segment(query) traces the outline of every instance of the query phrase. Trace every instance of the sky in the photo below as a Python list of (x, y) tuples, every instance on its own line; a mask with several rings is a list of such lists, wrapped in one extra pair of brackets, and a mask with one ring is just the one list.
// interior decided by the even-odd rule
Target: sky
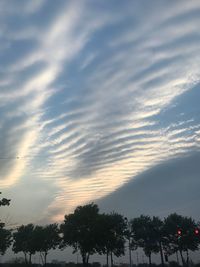
[(1, 208), (1, 217), (9, 224), (59, 222), (77, 206), (96, 201), (104, 212), (115, 210), (129, 217), (144, 214), (157, 215), (163, 217), (174, 211), (198, 218), (200, 196), (198, 190), (200, 183), (200, 78), (200, 1), (156, 0), (152, 1), (140, 0), (130, 1), (108, 0), (75, 0), (71, 1), (37, 0), (32, 1), (22, 0), (0, 0), (0, 187), (4, 197), (12, 198), (10, 208)]

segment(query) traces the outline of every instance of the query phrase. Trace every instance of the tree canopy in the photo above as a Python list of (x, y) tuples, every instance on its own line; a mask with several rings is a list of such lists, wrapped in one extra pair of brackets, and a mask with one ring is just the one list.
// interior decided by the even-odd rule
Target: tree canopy
[[(78, 206), (72, 214), (65, 215), (63, 223), (59, 226), (58, 224), (54, 223), (43, 226), (31, 224), (23, 225), (19, 226), (13, 234), (5, 228), (5, 224), (0, 222), (0, 254), (4, 254), (7, 249), (13, 240), (13, 248), (14, 253), (23, 252), (26, 263), (31, 263), (32, 255), (38, 252), (45, 266), (47, 261), (47, 256), (50, 250), (58, 247), (63, 248), (70, 246), (73, 248), (73, 252), (80, 252), (84, 266), (88, 265), (89, 257), (96, 253), (102, 255), (106, 254), (107, 267), (110, 259), (111, 267), (114, 265), (113, 256), (118, 257), (125, 253), (125, 248), (129, 247), (129, 258), (131, 266), (131, 249), (142, 248), (144, 252), (149, 259), (150, 266), (152, 254), (156, 254), (160, 252), (162, 266), (164, 266), (164, 258), (166, 262), (168, 256), (179, 253), (181, 257), (183, 266), (189, 266), (189, 251), (197, 251), (200, 243), (200, 225), (191, 218), (173, 213), (163, 220), (154, 216), (153, 217), (142, 215), (129, 221), (121, 215), (115, 212), (109, 214), (103, 213), (99, 213), (99, 209), (96, 204), (92, 203), (82, 206)], [(10, 204), (10, 200), (6, 201), (1, 200), (1, 206), (5, 206)], [(128, 241), (128, 246), (125, 245)]]
[(89, 260), (90, 255), (95, 254), (97, 246), (96, 242), (97, 238), (97, 223), (98, 219), (99, 209), (97, 205), (92, 203), (84, 206), (80, 206), (76, 208), (73, 214), (65, 215), (64, 223), (62, 224), (60, 228), (63, 235), (62, 246), (72, 246), (75, 252), (79, 250), (82, 257), (83, 265), (87, 265)]
[(36, 226), (34, 230), (35, 250), (40, 253), (41, 258), (44, 265), (46, 265), (47, 257), (49, 250), (54, 249), (60, 244), (60, 240), (59, 231), (58, 225), (54, 223), (55, 224), (51, 224), (44, 226)]
[[(3, 255), (9, 247), (11, 244), (11, 237), (12, 239), (11, 231), (5, 228), (5, 223), (2, 223), (0, 220), (0, 254)], [(2, 198), (0, 200), (0, 206), (9, 206), (10, 204), (11, 199), (10, 201), (10, 199)], [(1, 195), (1, 191), (0, 193)]]
[(149, 258), (149, 264), (151, 264), (151, 257), (152, 253), (158, 253), (159, 251), (159, 247), (157, 238), (157, 234), (155, 230), (153, 222), (150, 216), (146, 216), (142, 215), (141, 216), (132, 220), (131, 223), (133, 235), (134, 240), (135, 240), (139, 247), (142, 247), (146, 256)]
[[(9, 206), (10, 204), (11, 199), (10, 201), (10, 199), (2, 198), (0, 200), (0, 206)], [(1, 195), (1, 191), (0, 193)]]
[[(27, 225), (23, 225), (19, 227), (15, 233), (13, 233), (13, 249), (14, 253), (23, 252), (25, 258), (25, 262), (27, 263), (31, 263), (31, 259), (33, 254), (35, 254), (36, 250), (36, 242), (34, 232), (35, 227), (33, 224), (29, 224)], [(29, 259), (28, 257), (29, 255)]]
[(173, 213), (168, 216), (164, 221), (164, 234), (166, 239), (165, 246), (165, 247), (169, 254), (173, 254), (175, 252), (179, 252), (184, 266), (184, 264), (186, 264), (183, 256), (183, 252), (186, 252), (187, 256), (187, 261), (189, 260), (188, 257), (188, 251), (194, 251), (198, 249), (199, 241), (199, 237), (195, 234), (195, 230), (197, 227), (197, 225), (193, 219), (189, 217), (187, 217)]
[(4, 223), (0, 223), (0, 254), (3, 255), (6, 251), (9, 246), (10, 246), (12, 241), (11, 240), (12, 234), (11, 236), (11, 232), (12, 231), (5, 229), (5, 225)]
[(114, 255), (118, 257), (125, 254), (125, 236), (126, 224), (124, 219), (123, 216), (117, 213), (112, 213), (110, 214), (103, 214), (99, 215), (98, 226), (98, 236), (97, 243), (98, 247), (97, 249), (98, 253), (107, 255), (107, 266), (108, 264), (108, 257), (110, 254), (111, 258), (111, 265), (113, 265), (113, 258), (112, 256)]

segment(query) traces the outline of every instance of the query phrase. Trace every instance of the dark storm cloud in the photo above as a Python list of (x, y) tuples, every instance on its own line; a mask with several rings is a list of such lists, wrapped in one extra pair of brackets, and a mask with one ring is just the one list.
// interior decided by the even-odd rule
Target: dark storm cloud
[(199, 178), (200, 168), (199, 164), (200, 160), (200, 153), (194, 153), (178, 159), (174, 159), (159, 165), (135, 177), (134, 180), (127, 183), (121, 188), (117, 190), (104, 199), (98, 201), (98, 203), (103, 210), (110, 211), (115, 210), (131, 218), (142, 214), (153, 215), (164, 217), (171, 213), (176, 212), (185, 215), (194, 217), (199, 220), (198, 214), (200, 197), (199, 194), (200, 179)]

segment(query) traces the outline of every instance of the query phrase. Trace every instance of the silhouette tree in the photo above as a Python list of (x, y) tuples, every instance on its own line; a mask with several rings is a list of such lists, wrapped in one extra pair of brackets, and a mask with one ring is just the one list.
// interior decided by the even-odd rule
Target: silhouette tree
[(125, 236), (126, 224), (124, 219), (122, 215), (116, 213), (112, 213), (110, 214), (103, 214), (99, 215), (98, 222), (98, 236), (97, 240), (98, 240), (97, 244), (98, 246), (97, 250), (99, 254), (106, 254), (107, 264), (108, 267), (108, 260), (110, 254), (111, 260), (111, 266), (113, 266), (113, 255), (117, 256), (118, 257), (125, 254)]
[(131, 256), (132, 251), (137, 249), (138, 247), (137, 242), (134, 240), (132, 231), (131, 226), (131, 222), (127, 220), (129, 219), (126, 216), (125, 218), (126, 228), (125, 232), (125, 236), (128, 242), (129, 258), (129, 266), (132, 267), (132, 254)]
[(151, 257), (152, 253), (158, 253), (159, 251), (159, 246), (157, 241), (157, 237), (154, 230), (153, 225), (152, 219), (148, 216), (141, 215), (140, 217), (136, 218), (131, 221), (132, 231), (134, 239), (138, 246), (143, 248), (145, 254), (149, 259), (149, 266), (151, 266)]
[[(197, 226), (197, 225), (193, 219), (189, 217), (185, 217), (174, 213), (168, 216), (164, 221), (164, 229), (165, 237), (167, 241), (165, 245), (166, 250), (170, 253), (174, 253), (178, 251), (180, 254), (182, 260), (182, 264), (188, 266), (189, 262), (189, 250), (194, 251), (198, 249), (199, 239), (195, 234), (195, 230)], [(183, 254), (183, 253), (184, 251), (186, 254), (186, 261)]]
[[(0, 206), (9, 206), (10, 204), (11, 199), (10, 201), (10, 199), (2, 198), (0, 200)], [(1, 195), (1, 191), (0, 193)]]
[(165, 242), (165, 240), (163, 234), (163, 221), (158, 217), (153, 216), (152, 220), (151, 218), (152, 226), (152, 231), (153, 237), (159, 248), (161, 259), (161, 261), (162, 267), (164, 267), (164, 263), (163, 248), (163, 242)]
[(11, 243), (11, 239), (12, 235), (11, 236), (11, 231), (4, 228), (5, 226), (5, 224), (4, 223), (0, 223), (0, 254), (3, 255), (6, 251), (8, 247), (9, 247)]
[[(11, 231), (6, 229), (5, 228), (5, 224), (1, 222), (0, 223), (0, 254), (3, 255), (6, 251), (9, 246), (10, 246), (11, 242), (11, 236), (12, 238)], [(2, 198), (0, 200), (0, 206), (9, 206), (10, 204), (10, 199)], [(1, 195), (1, 191), (0, 193)]]
[(13, 249), (14, 253), (16, 253), (23, 252), (25, 259), (25, 263), (29, 263), (30, 265), (32, 256), (37, 250), (37, 244), (34, 230), (35, 228), (33, 224), (29, 224), (27, 225), (23, 225), (19, 227), (15, 233), (13, 233), (13, 238), (14, 242), (13, 245)]
[(84, 206), (80, 206), (76, 208), (73, 214), (65, 215), (64, 223), (60, 227), (61, 232), (63, 235), (61, 245), (61, 247), (72, 246), (74, 250), (73, 253), (80, 251), (82, 258), (83, 265), (86, 266), (88, 265), (89, 257), (96, 252), (97, 244), (97, 223), (99, 212), (99, 207), (95, 204), (92, 203)]
[(49, 252), (49, 250), (54, 249), (60, 244), (60, 242), (59, 229), (57, 224), (48, 224), (50, 225), (42, 226), (35, 226), (34, 233), (34, 241), (35, 245), (34, 245), (37, 252), (40, 252), (40, 256), (45, 267), (46, 266), (47, 256)]

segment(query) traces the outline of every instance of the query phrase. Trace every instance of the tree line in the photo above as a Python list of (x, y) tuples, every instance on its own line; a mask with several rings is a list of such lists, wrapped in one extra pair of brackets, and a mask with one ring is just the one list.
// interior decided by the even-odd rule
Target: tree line
[[(61, 224), (54, 223), (43, 226), (31, 224), (22, 225), (13, 230), (6, 229), (5, 224), (0, 223), (0, 252), (2, 256), (11, 245), (14, 253), (23, 252), (25, 263), (31, 264), (32, 257), (35, 253), (39, 253), (43, 264), (46, 265), (48, 255), (50, 250), (58, 248), (63, 249), (69, 246), (73, 248), (73, 253), (79, 252), (82, 258), (83, 266), (87, 266), (91, 255), (95, 253), (106, 256), (107, 267), (110, 261), (111, 267), (113, 267), (113, 256), (118, 257), (124, 255), (127, 247), (129, 252), (130, 266), (132, 265), (131, 252), (138, 248), (142, 248), (149, 261), (150, 266), (152, 254), (160, 254), (161, 263), (163, 267), (169, 256), (175, 254), (178, 262), (180, 257), (183, 266), (189, 266), (189, 252), (198, 250), (200, 241), (199, 223), (194, 221), (191, 217), (186, 217), (175, 213), (171, 214), (163, 220), (158, 217), (153, 217), (142, 215), (139, 217), (129, 220), (125, 217), (115, 212), (108, 214), (99, 212), (99, 208), (96, 204), (92, 203), (87, 205), (77, 207), (72, 214), (65, 215), (64, 220)], [(10, 200), (0, 199), (0, 206), (10, 205)]]

